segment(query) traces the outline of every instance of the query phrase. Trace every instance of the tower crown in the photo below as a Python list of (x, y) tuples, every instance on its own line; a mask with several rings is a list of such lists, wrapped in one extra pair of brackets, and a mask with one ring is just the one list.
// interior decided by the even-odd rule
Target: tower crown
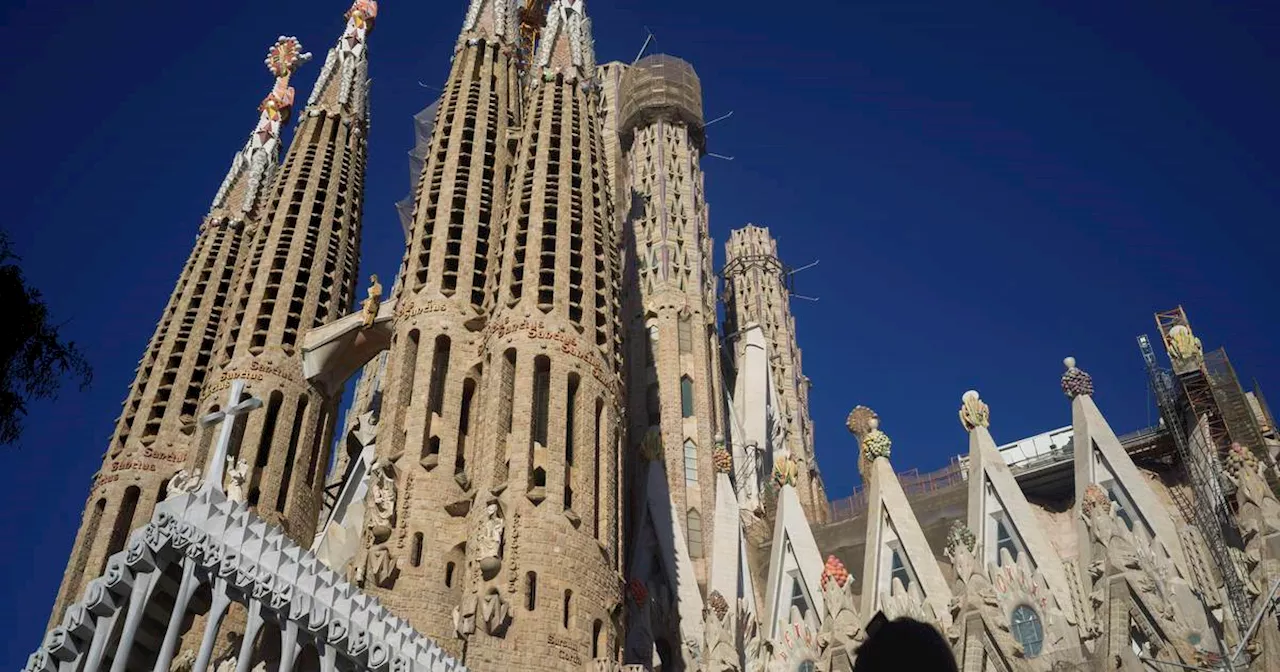
[(625, 71), (619, 90), (619, 120), (618, 131), (624, 148), (629, 146), (636, 129), (659, 120), (667, 120), (685, 124), (695, 145), (701, 150), (704, 144), (703, 113), (700, 82), (691, 64), (681, 59), (665, 54), (646, 56)]
[(311, 54), (303, 52), (300, 43), (296, 37), (280, 36), (269, 50), (265, 63), (268, 69), (276, 78), (274, 86), (259, 106), (260, 117), (256, 126), (245, 146), (236, 156), (229, 172), (215, 196), (212, 206), (215, 215), (223, 215), (235, 221), (242, 221), (252, 211), (262, 188), (273, 174), (278, 163), (281, 127), (289, 120), (296, 91), (289, 84), (290, 77), (303, 64), (311, 59)]
[(552, 0), (536, 58), (536, 65), (542, 69), (544, 79), (551, 78), (559, 73), (583, 78), (594, 78), (596, 66), (594, 50), (594, 42), (591, 31), (591, 22), (585, 12), (585, 0)]

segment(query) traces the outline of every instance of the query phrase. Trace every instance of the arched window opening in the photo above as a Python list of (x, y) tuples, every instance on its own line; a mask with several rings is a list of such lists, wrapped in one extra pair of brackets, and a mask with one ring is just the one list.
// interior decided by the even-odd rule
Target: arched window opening
[(445, 577), (444, 581), (447, 588), (451, 588), (453, 584), (454, 574), (457, 565), (451, 561), (446, 564), (445, 571)]
[(904, 590), (910, 589), (911, 579), (909, 570), (908, 570), (899, 550), (895, 548), (891, 550), (892, 555), (891, 560), (890, 585), (891, 587), (894, 579), (898, 580), (901, 584)]
[(262, 477), (261, 470), (268, 465), (273, 436), (283, 398), (281, 391), (273, 391), (269, 396), (268, 406), (260, 439), (255, 464), (257, 470), (255, 481)]
[[(307, 396), (302, 396), (299, 401), (299, 405), (292, 424), (288, 448), (279, 491), (277, 495), (276, 510), (283, 513), (287, 503), (298, 446), (302, 439), (303, 429), (309, 400)], [(314, 430), (317, 434), (323, 431), (322, 427), (316, 426)]]
[(682, 417), (687, 418), (693, 417), (694, 413), (693, 386), (693, 382), (690, 377), (684, 375), (681, 379), (681, 395)]
[(464, 382), (459, 418), (459, 426), (454, 468), (455, 474), (460, 474), (464, 472), (466, 467), (466, 446), (470, 431), (471, 422), (472, 404), (476, 388), (476, 383), (474, 379), (468, 377)]
[(1040, 655), (1043, 645), (1043, 629), (1039, 615), (1034, 609), (1026, 605), (1022, 605), (1014, 609), (1010, 620), (1012, 633), (1016, 640), (1022, 645), (1025, 655), (1029, 658), (1034, 658)]
[(113, 526), (107, 552), (103, 560), (103, 564), (98, 573), (99, 575), (106, 566), (107, 559), (112, 555), (124, 549), (130, 531), (140, 495), (140, 489), (136, 486), (130, 486), (125, 492)]
[(686, 485), (689, 486), (696, 485), (698, 481), (698, 458), (696, 444), (690, 439), (686, 439), (684, 446), (684, 466)]
[(691, 316), (687, 315), (682, 315), (678, 321), (678, 332), (679, 350), (681, 355), (691, 354), (692, 350), (692, 345)]
[(414, 534), (410, 559), (413, 567), (419, 567), (421, 564), (423, 548), (424, 536), (420, 531)]
[(566, 629), (570, 628), (571, 620), (572, 596), (572, 590), (565, 590), (564, 594), (562, 620), (562, 627)]
[(594, 457), (593, 494), (594, 506), (592, 520), (594, 538), (598, 540), (601, 536), (601, 524), (600, 515), (602, 508), (602, 499), (604, 495), (601, 489), (602, 477), (605, 467), (602, 461), (602, 443), (604, 439), (602, 435), (603, 411), (603, 400), (597, 396), (595, 404), (594, 435)]
[(595, 659), (600, 657), (605, 647), (602, 640), (604, 635), (603, 624), (601, 620), (597, 619), (593, 621), (592, 632), (592, 658)]
[(531, 611), (535, 610), (537, 602), (537, 577), (536, 572), (527, 572), (526, 577), (526, 610)]
[(702, 522), (699, 512), (695, 509), (690, 509), (687, 514), (687, 529), (688, 551), (691, 558), (699, 558), (703, 557), (703, 543)]

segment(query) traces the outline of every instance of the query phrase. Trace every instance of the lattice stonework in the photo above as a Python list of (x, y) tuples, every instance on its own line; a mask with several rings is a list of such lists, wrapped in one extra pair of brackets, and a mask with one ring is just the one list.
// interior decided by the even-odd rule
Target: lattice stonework
[[(126, 550), (112, 555), (103, 574), (89, 583), (81, 600), (70, 606), (60, 624), (50, 630), (39, 649), (29, 657), (24, 672), (48, 672), (69, 667), (84, 672), (100, 672), (125, 657), (148, 668), (170, 669), (188, 610), (198, 587), (206, 586), (212, 599), (191, 672), (207, 672), (215, 661), (211, 659), (223, 620), (232, 601), (244, 606), (248, 617), (237, 658), (247, 660), (262, 628), (279, 628), (281, 644), (280, 672), (291, 672), (302, 649), (313, 649), (322, 672), (342, 670), (380, 670), (386, 672), (465, 672), (465, 668), (443, 653), (439, 647), (382, 606), (253, 513), (243, 504), (228, 500), (222, 491), (205, 486), (193, 494), (183, 494), (160, 503), (148, 524), (132, 533)], [(170, 603), (176, 617), (159, 621), (142, 618), (150, 606)]]

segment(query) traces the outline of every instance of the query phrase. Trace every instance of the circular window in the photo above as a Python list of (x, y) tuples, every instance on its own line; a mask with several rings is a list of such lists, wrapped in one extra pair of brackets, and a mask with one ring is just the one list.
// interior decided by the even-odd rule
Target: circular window
[(1043, 627), (1039, 616), (1035, 610), (1023, 604), (1014, 610), (1011, 617), (1011, 631), (1016, 640), (1022, 645), (1025, 655), (1029, 658), (1033, 658), (1041, 654), (1043, 643)]
[(796, 669), (799, 672), (816, 672), (817, 670), (816, 663), (813, 661), (807, 661), (800, 662)]

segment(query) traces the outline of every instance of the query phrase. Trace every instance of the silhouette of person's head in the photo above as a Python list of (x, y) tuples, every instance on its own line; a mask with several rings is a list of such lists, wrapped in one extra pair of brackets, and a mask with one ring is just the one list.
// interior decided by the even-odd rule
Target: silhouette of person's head
[(902, 618), (886, 622), (881, 616), (868, 626), (868, 639), (855, 651), (856, 657), (852, 672), (879, 672), (887, 670), (921, 672), (958, 672), (953, 653), (943, 636), (932, 626), (912, 619)]

